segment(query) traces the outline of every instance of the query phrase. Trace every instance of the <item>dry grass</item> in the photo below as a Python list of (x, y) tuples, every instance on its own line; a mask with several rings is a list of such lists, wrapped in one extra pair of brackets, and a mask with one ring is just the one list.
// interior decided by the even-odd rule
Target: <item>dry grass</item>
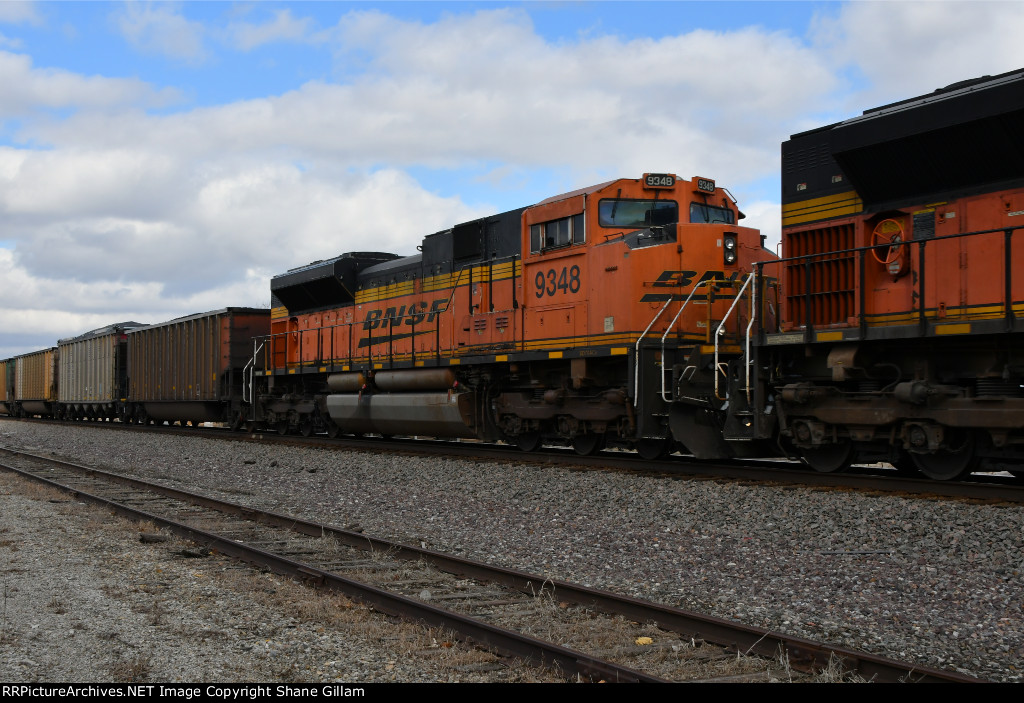
[(116, 658), (109, 664), (108, 669), (112, 681), (119, 683), (142, 683), (148, 681), (152, 670), (151, 660), (148, 654), (138, 654), (130, 659)]

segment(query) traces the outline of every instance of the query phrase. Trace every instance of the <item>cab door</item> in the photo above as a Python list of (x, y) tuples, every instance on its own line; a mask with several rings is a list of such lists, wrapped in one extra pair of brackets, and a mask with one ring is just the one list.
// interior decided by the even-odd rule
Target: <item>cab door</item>
[(526, 349), (557, 351), (586, 345), (589, 333), (587, 302), (590, 296), (585, 217), (586, 197), (582, 195), (527, 210), (524, 215), (523, 278), (524, 335)]

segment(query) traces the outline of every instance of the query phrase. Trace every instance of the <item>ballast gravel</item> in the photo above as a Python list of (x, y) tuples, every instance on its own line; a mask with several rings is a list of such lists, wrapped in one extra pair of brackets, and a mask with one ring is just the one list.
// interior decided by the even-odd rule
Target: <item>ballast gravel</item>
[[(838, 645), (1002, 682), (1020, 681), (1024, 662), (1024, 603), (1021, 580), (1024, 569), (1024, 507), (829, 490), (572, 469), (523, 463), (416, 457), (365, 450), (301, 449), (256, 442), (232, 442), (0, 420), (0, 446), (40, 451), (237, 502), (357, 529), (367, 533), (606, 589)], [(205, 668), (180, 667), (178, 680), (267, 680), (285, 675), (334, 680), (488, 680), (471, 667), (436, 669), (430, 656), (412, 663), (393, 653), (369, 653), (371, 636), (351, 646), (330, 642), (305, 657), (302, 650), (267, 656), (271, 668), (247, 672), (214, 656), (243, 646), (273, 649), (276, 635), (289, 635), (288, 623), (278, 624), (270, 637), (253, 637), (260, 617), (234, 601), (209, 608), (210, 623), (194, 626), (217, 642), (204, 655)], [(31, 630), (14, 633), (2, 622), (0, 677), (4, 680), (114, 680), (111, 673), (45, 666)], [(99, 592), (88, 611), (75, 613), (87, 629), (109, 626), (113, 666), (122, 676), (136, 662), (127, 653), (143, 651), (148, 661), (180, 655), (175, 649), (202, 648), (206, 640), (190, 638), (187, 645), (149, 638), (117, 654), (120, 641), (129, 638)], [(3, 487), (0, 568), (8, 585), (20, 569), (41, 569), (39, 562), (19, 565), (18, 540), (7, 535), (29, 519), (22, 498)], [(38, 600), (43, 611), (61, 608), (60, 578), (68, 579), (68, 592), (82, 593), (75, 579), (86, 579), (97, 564), (69, 555), (52, 583), (54, 604)], [(177, 586), (161, 591), (163, 611), (176, 608), (175, 599), (202, 599), (195, 591)], [(88, 531), (53, 538), (60, 544), (66, 539), (88, 548)], [(240, 609), (241, 625), (225, 626), (236, 619), (218, 613)], [(23, 596), (4, 590), (4, 607)], [(331, 660), (337, 676), (322, 675)], [(135, 559), (126, 545), (123, 564)], [(73, 646), (59, 657), (75, 659)], [(63, 641), (73, 643), (74, 623)], [(430, 649), (430, 643), (418, 643), (411, 650)], [(378, 662), (360, 667), (351, 660)]]

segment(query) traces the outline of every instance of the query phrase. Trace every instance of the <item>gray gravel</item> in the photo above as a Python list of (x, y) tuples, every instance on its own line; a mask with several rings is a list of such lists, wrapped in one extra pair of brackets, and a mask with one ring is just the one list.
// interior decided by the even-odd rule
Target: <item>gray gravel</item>
[(1021, 591), (1024, 508), (702, 480), (671, 479), (518, 464), (399, 456), (363, 451), (292, 449), (256, 443), (232, 443), (184, 437), (153, 437), (85, 427), (55, 427), (0, 420), (0, 446), (32, 447), (239, 502), (362, 529), (369, 533), (608, 589), (814, 639), (999, 681), (1020, 681), (1024, 657), (1024, 618)]

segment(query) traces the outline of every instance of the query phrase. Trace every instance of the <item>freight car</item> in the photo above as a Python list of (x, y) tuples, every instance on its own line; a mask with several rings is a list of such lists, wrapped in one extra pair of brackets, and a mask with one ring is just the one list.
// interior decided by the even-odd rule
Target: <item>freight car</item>
[(14, 376), (16, 364), (13, 359), (8, 359), (4, 360), (0, 360), (0, 414), (10, 415), (14, 415)]
[(881, 459), (936, 479), (952, 479), (979, 467), (1020, 472), (1024, 464), (1024, 168), (1024, 70), (955, 84), (927, 95), (866, 111), (862, 116), (794, 136), (782, 146), (783, 259), (758, 266), (759, 276), (780, 277), (784, 290), (781, 325), (757, 324), (752, 353), (732, 369), (726, 440), (740, 441), (779, 435), (786, 446), (819, 471), (840, 471), (856, 459)]
[(251, 363), (252, 338), (269, 333), (269, 309), (231, 307), (128, 330), (126, 342), (127, 393), (122, 419), (139, 423), (164, 422), (198, 425), (203, 422), (223, 422), (240, 428), (243, 417), (242, 381), (246, 365)]
[[(679, 440), (699, 455), (722, 443), (719, 429), (705, 411), (716, 406), (716, 368), (737, 357), (752, 301), (738, 294), (754, 262), (772, 257), (758, 231), (737, 224), (743, 216), (732, 197), (712, 180), (651, 173), (637, 179), (618, 179), (548, 199), (536, 205), (461, 224), (426, 237), (417, 256), (403, 257), (380, 253), (354, 253), (289, 271), (270, 282), (275, 302), (271, 334), (256, 341), (251, 422), (308, 434), (316, 431), (504, 439), (530, 451), (543, 442), (563, 443), (586, 455), (606, 445), (629, 446), (652, 458), (677, 448)], [(779, 297), (774, 282), (765, 281), (761, 291)]]
[(58, 372), (56, 363), (57, 349), (51, 348), (15, 357), (7, 361), (9, 372), (13, 369), (9, 396), (13, 401), (7, 404), (9, 414), (22, 417), (29, 416), (52, 417), (56, 409)]
[(117, 323), (70, 338), (58, 340), (58, 389), (55, 413), (58, 418), (73, 420), (89, 419), (110, 421), (116, 418), (123, 419), (127, 389), (127, 331), (143, 326), (136, 322)]

